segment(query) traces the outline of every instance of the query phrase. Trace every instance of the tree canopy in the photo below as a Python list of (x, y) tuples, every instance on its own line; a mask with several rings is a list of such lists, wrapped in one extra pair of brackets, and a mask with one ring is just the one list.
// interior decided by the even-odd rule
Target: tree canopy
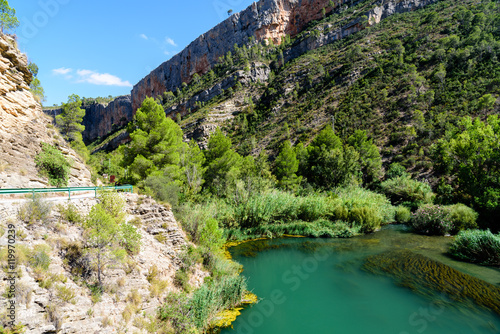
[(17, 28), (19, 26), (19, 22), (16, 16), (15, 15), (15, 9), (11, 8), (7, 0), (0, 0), (0, 24), (2, 32), (4, 34), (4, 30), (8, 30)]

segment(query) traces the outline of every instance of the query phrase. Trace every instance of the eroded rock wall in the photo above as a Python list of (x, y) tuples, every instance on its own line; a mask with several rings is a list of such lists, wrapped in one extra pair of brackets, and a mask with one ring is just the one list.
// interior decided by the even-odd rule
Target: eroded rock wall
[(195, 73), (201, 75), (207, 72), (216, 64), (218, 59), (232, 49), (235, 44), (242, 45), (248, 42), (250, 37), (255, 37), (257, 42), (271, 38), (275, 43), (279, 43), (285, 34), (293, 36), (302, 30), (310, 21), (321, 18), (323, 8), (330, 12), (329, 0), (262, 0), (253, 4), (243, 11), (233, 15), (206, 33), (200, 36), (181, 52), (162, 64), (133, 87), (132, 94), (133, 109), (137, 111), (145, 97), (155, 97), (166, 91), (173, 91), (184, 82), (189, 82)]
[(48, 186), (47, 180), (39, 176), (35, 164), (34, 158), (41, 150), (41, 143), (45, 142), (53, 145), (57, 145), (66, 156), (74, 162), (70, 174), (69, 186), (81, 186), (92, 185), (90, 173), (81, 159), (55, 131), (49, 119), (43, 114), (42, 109), (29, 90), (29, 85), (32, 79), (32, 75), (28, 69), (27, 57), (18, 50), (16, 42), (13, 38), (7, 35), (0, 35), (0, 188), (20, 188), (43, 187)]

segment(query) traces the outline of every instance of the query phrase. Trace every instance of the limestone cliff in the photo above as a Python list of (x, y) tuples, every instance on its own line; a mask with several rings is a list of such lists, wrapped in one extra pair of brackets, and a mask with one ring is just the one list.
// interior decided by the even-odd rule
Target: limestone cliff
[[(233, 15), (195, 40), (181, 52), (162, 64), (133, 87), (132, 94), (132, 105), (134, 112), (146, 97), (155, 97), (166, 91), (173, 91), (184, 82), (189, 83), (195, 73), (201, 75), (207, 72), (217, 63), (218, 59), (232, 49), (235, 44), (240, 46), (247, 43), (252, 36), (256, 42), (272, 39), (274, 43), (279, 43), (284, 35), (294, 36), (303, 30), (309, 22), (322, 18), (324, 8), (328, 14), (332, 9), (329, 0), (260, 0), (241, 12)], [(367, 14), (369, 24), (374, 24), (391, 15), (417, 9), (437, 1), (438, 0), (379, 0), (373, 1), (374, 7)], [(361, 23), (357, 20), (348, 24), (324, 40), (325, 44), (346, 36), (363, 29)], [(324, 44), (322, 43), (304, 45), (309, 51)], [(348, 0), (334, 1), (337, 7), (342, 3), (353, 3)], [(299, 48), (291, 52), (308, 51)]]
[[(116, 110), (115, 108), (88, 110), (84, 123), (87, 127), (84, 133), (84, 139), (88, 142), (108, 134), (114, 124), (110, 117), (125, 123), (131, 120), (135, 111), (146, 97), (156, 97), (167, 91), (174, 91), (184, 82), (189, 82), (194, 74), (204, 74), (216, 64), (220, 56), (224, 55), (233, 48), (235, 44), (240, 46), (247, 43), (251, 37), (257, 42), (272, 39), (274, 43), (279, 43), (284, 35), (294, 36), (303, 31), (311, 21), (321, 18), (323, 8), (327, 14), (332, 10), (329, 0), (260, 0), (241, 12), (233, 15), (195, 40), (181, 52), (162, 64), (134, 86), (131, 95), (131, 109)], [(366, 0), (369, 10), (355, 19), (345, 18), (345, 24), (335, 27), (326, 25), (318, 28), (315, 32), (297, 39), (293, 45), (284, 51), (285, 60), (289, 61), (307, 52), (346, 37), (363, 29), (368, 25), (376, 24), (385, 18), (394, 14), (407, 12), (421, 8), (439, 0)], [(202, 91), (192, 98), (166, 110), (172, 118), (178, 113), (185, 116), (196, 109), (195, 104), (208, 101), (223, 90), (232, 87), (240, 78), (235, 79), (228, 77), (210, 89)], [(338, 11), (341, 4), (352, 6), (364, 1), (356, 1), (342, 0), (333, 2), (337, 5), (334, 10)], [(366, 21), (362, 21), (362, 16), (367, 17)], [(117, 111), (116, 117), (111, 115)]]
[(293, 36), (302, 30), (310, 21), (318, 19), (322, 16), (322, 9), (326, 8), (327, 12), (332, 9), (328, 6), (329, 0), (260, 0), (241, 12), (233, 15), (206, 33), (201, 35), (182, 51), (160, 66), (134, 86), (132, 93), (133, 110), (138, 108), (146, 97), (155, 97), (166, 91), (173, 91), (184, 82), (189, 82), (194, 74), (204, 74), (216, 64), (219, 57), (225, 55), (236, 43), (240, 46), (247, 43), (250, 37), (254, 37), (257, 42), (272, 38), (275, 44), (281, 42), (281, 37), (287, 34)]
[[(82, 107), (85, 111), (85, 115), (82, 124), (86, 127), (82, 134), (84, 143), (88, 144), (100, 138), (105, 136), (114, 130), (122, 127), (128, 124), (133, 119), (133, 113), (130, 94), (123, 96), (119, 96), (108, 104), (96, 103)], [(48, 115), (53, 117), (62, 113), (62, 108), (50, 109), (43, 110)]]
[(48, 119), (42, 112), (41, 106), (35, 100), (29, 89), (32, 76), (28, 69), (27, 57), (17, 49), (16, 41), (11, 36), (4, 35), (0, 37), (0, 188), (39, 187), (49, 186), (46, 180), (38, 176), (34, 160), (35, 155), (41, 150), (41, 142), (57, 145), (65, 155), (73, 161), (73, 166), (70, 172), (70, 186), (91, 185), (90, 173), (76, 153), (59, 137)]

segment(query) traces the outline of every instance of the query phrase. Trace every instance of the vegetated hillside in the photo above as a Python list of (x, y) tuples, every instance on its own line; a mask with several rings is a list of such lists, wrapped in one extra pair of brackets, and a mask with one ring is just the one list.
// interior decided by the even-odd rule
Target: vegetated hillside
[[(308, 52), (295, 59), (285, 62), (288, 55), (305, 40), (309, 42), (320, 39), (331, 29), (351, 19), (355, 12), (363, 12), (371, 2), (365, 1), (354, 8), (329, 16), (278, 48), (264, 47), (260, 45), (238, 49), (215, 70), (216, 74), (227, 77), (238, 74), (237, 69), (249, 69), (248, 62), (261, 61), (261, 67), (269, 66), (273, 69), (267, 82), (234, 86), (209, 102), (182, 120), (183, 128), (189, 133), (194, 124), (213, 123), (223, 126), (243, 154), (257, 154), (262, 148), (275, 155), (284, 140), (289, 138), (293, 143), (302, 142), (307, 144), (325, 126), (334, 120), (336, 134), (345, 138), (358, 129), (365, 130), (381, 150), (385, 163), (400, 162), (411, 171), (426, 176), (433, 175), (433, 161), (429, 148), (451, 128), (457, 125), (459, 118), (468, 115), (485, 119), (488, 114), (498, 113), (499, 107), (495, 101), (500, 91), (500, 64), (497, 57), (500, 51), (500, 18), (498, 2), (442, 1), (411, 13), (397, 14), (346, 38)], [(189, 100), (189, 91), (196, 91), (200, 88), (195, 84), (184, 88), (188, 96), (182, 91), (177, 93), (181, 100)], [(236, 116), (233, 121), (216, 122), (217, 114), (225, 114), (229, 117)], [(200, 82), (208, 80), (203, 76)]]

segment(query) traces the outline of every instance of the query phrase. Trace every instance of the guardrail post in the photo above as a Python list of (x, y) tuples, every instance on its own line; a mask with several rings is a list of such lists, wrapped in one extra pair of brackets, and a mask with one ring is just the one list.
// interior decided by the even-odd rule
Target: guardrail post
[(33, 187), (32, 189), (32, 196), (33, 202), (35, 199), (35, 191)]
[(68, 186), (68, 193), (69, 197), (68, 199), (70, 202), (71, 198), (71, 190)]
[(97, 187), (94, 187), (95, 194), (95, 198), (97, 198)]

